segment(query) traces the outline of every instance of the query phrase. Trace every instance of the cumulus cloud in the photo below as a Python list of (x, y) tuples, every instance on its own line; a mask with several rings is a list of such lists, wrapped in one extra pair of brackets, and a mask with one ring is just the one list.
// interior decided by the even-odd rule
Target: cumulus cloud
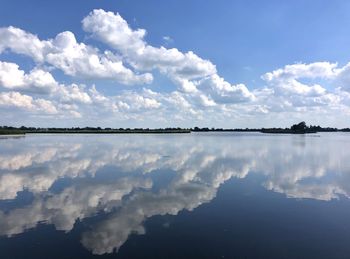
[(87, 45), (83, 43), (78, 43), (73, 33), (68, 31), (58, 34), (54, 39), (40, 40), (37, 36), (14, 27), (9, 27), (5, 28), (0, 28), (0, 53), (7, 49), (11, 50), (12, 52), (29, 56), (39, 63), (47, 63), (61, 70), (68, 75), (89, 78), (106, 79), (110, 79), (126, 85), (135, 84), (143, 84), (152, 82), (153, 78), (151, 74), (137, 74), (124, 66), (122, 60), (108, 51), (102, 53), (96, 48)]
[(305, 64), (301, 64), (287, 65), (282, 69), (278, 69), (274, 71), (264, 74), (262, 78), (277, 90), (279, 94), (290, 94), (310, 96), (318, 96), (322, 95), (326, 93), (326, 89), (321, 86), (317, 84), (308, 85), (302, 83), (297, 79), (329, 79), (334, 77), (336, 73), (336, 68), (337, 64), (326, 62), (315, 62), (317, 63)]
[[(348, 65), (340, 68), (337, 63), (323, 62), (316, 62), (308, 64), (299, 63), (291, 65), (287, 65), (284, 67), (264, 74), (262, 77), (266, 85), (262, 88), (253, 91), (256, 98), (254, 102), (258, 110), (264, 111), (268, 116), (270, 113), (279, 114), (287, 113), (297, 119), (306, 119), (313, 122), (317, 116), (325, 121), (340, 114), (347, 114), (349, 111), (346, 78), (346, 72)], [(319, 118), (317, 123), (320, 123)]]
[(272, 72), (267, 73), (263, 76), (266, 80), (270, 81), (278, 79), (283, 79), (292, 78), (296, 79), (303, 78), (330, 78), (334, 76), (336, 71), (337, 63), (321, 62), (317, 62), (308, 64), (299, 63), (291, 65), (287, 65), (282, 69), (278, 69)]
[(75, 75), (94, 78), (114, 79), (120, 83), (128, 85), (150, 83), (153, 79), (152, 74), (146, 74), (138, 75), (124, 66), (122, 60), (118, 57), (107, 51), (102, 54), (95, 48), (88, 46), (83, 43), (77, 43), (74, 34), (71, 32), (67, 31), (57, 35), (55, 39), (51, 41), (52, 45), (52, 49), (46, 56), (46, 61), (50, 64), (62, 70), (68, 75), (76, 76)]
[(0, 53), (8, 49), (14, 52), (32, 57), (36, 61), (40, 62), (44, 60), (44, 54), (46, 50), (44, 50), (50, 46), (49, 42), (39, 40), (37, 36), (30, 33), (28, 33), (21, 29), (11, 26), (6, 28), (0, 28)]
[(168, 49), (164, 47), (157, 48), (149, 45), (143, 40), (146, 33), (145, 29), (139, 29), (135, 30), (131, 29), (126, 21), (117, 13), (109, 12), (99, 9), (91, 12), (88, 16), (84, 18), (82, 22), (84, 30), (92, 34), (96, 38), (106, 43), (121, 53), (137, 68), (143, 70), (149, 70), (157, 68), (161, 71), (176, 76), (183, 77), (188, 79), (202, 77), (216, 73), (216, 68), (210, 61), (202, 59), (192, 52), (182, 53), (177, 48)]
[[(93, 37), (107, 44), (123, 56), (135, 69), (143, 71), (151, 71), (156, 69), (168, 77), (179, 86), (182, 91), (189, 92), (193, 92), (200, 91), (197, 86), (201, 83), (197, 81), (209, 78), (216, 87), (212, 87), (212, 91), (216, 95), (223, 98), (228, 102), (235, 103), (238, 99), (241, 101), (249, 101), (253, 96), (245, 86), (233, 86), (217, 75), (217, 71), (215, 65), (208, 60), (201, 58), (191, 51), (184, 53), (175, 48), (155, 47), (148, 44), (144, 39), (146, 32), (144, 29), (133, 30), (123, 18), (117, 13), (107, 12), (101, 9), (92, 11), (88, 16), (83, 19), (82, 24), (85, 31), (91, 33)], [(210, 99), (207, 92), (202, 92), (201, 95), (207, 95), (206, 99)], [(218, 77), (221, 81), (216, 85)], [(244, 93), (239, 91), (244, 88)]]
[[(37, 68), (35, 68), (28, 73), (20, 69), (18, 65), (14, 63), (4, 62), (0, 62), (0, 86), (9, 91), (0, 93), (1, 99), (0, 105), (4, 107), (17, 107), (24, 111), (37, 113), (41, 111), (48, 114), (56, 114), (66, 109), (70, 113), (78, 108), (75, 104), (90, 104), (94, 102), (93, 96), (85, 86), (73, 84), (69, 85), (59, 84), (54, 78), (50, 72)], [(40, 95), (40, 98), (36, 98), (28, 94), (36, 95)], [(69, 107), (64, 104), (74, 104)]]
[(22, 93), (16, 92), (8, 92), (4, 93), (0, 93), (0, 106), (2, 107), (6, 107), (10, 108), (13, 107), (21, 109), (26, 110), (37, 112), (41, 112), (45, 114), (56, 114), (57, 110), (55, 106), (50, 101), (42, 99), (34, 99), (30, 96), (21, 94)]
[(251, 101), (255, 99), (255, 97), (248, 89), (244, 84), (232, 85), (224, 80), (223, 78), (215, 74), (210, 77), (204, 79), (200, 82), (198, 87), (206, 92), (210, 93), (210, 94), (217, 103), (237, 103)]
[(65, 86), (61, 85), (57, 87), (55, 91), (57, 95), (58, 95), (62, 102), (73, 102), (73, 103), (77, 102), (89, 104), (93, 102), (90, 96), (86, 91), (84, 86), (81, 86), (74, 84), (71, 85)]
[(18, 65), (14, 63), (4, 62), (0, 62), (0, 86), (9, 89), (16, 89), (32, 91), (36, 92), (49, 92), (56, 84), (56, 82), (52, 75), (48, 72), (37, 68), (34, 69), (28, 73), (20, 69)]
[[(347, 91), (348, 87), (349, 67), (349, 63), (342, 67), (338, 67), (338, 64), (326, 62), (317, 62), (313, 63), (307, 64), (300, 63), (291, 65), (287, 65), (283, 68), (278, 69), (267, 73), (262, 76), (262, 79), (271, 87), (281, 95), (285, 94), (300, 95), (312, 97), (322, 96), (332, 92), (332, 88), (341, 88), (343, 90)], [(310, 82), (303, 84), (301, 80), (327, 80), (332, 87), (327, 89), (319, 84)]]

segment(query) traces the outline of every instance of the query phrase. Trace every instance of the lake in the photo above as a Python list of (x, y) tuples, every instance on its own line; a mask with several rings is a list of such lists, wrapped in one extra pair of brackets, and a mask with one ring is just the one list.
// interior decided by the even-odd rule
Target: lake
[(0, 137), (0, 259), (72, 258), (301, 258), (350, 258), (350, 133), (326, 133), (303, 135), (275, 135), (256, 133), (212, 133), (173, 134), (91, 135), (27, 135), (23, 137)]

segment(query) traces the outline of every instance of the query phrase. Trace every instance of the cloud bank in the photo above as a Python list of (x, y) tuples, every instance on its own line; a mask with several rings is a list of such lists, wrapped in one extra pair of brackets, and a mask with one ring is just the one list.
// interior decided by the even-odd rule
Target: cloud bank
[[(314, 123), (320, 122), (321, 118), (326, 122), (334, 122), (334, 115), (338, 121), (349, 114), (349, 91), (350, 65), (340, 66), (336, 63), (318, 62), (307, 64), (300, 63), (289, 65), (264, 74), (259, 88), (251, 89), (243, 83), (232, 84), (219, 75), (215, 64), (191, 51), (184, 52), (178, 49), (151, 45), (144, 39), (148, 31), (140, 28), (134, 29), (117, 13), (98, 9), (92, 11), (82, 19), (82, 27), (90, 43), (78, 42), (73, 32), (65, 31), (57, 34), (54, 38), (40, 39), (37, 35), (12, 26), (0, 28), (0, 54), (10, 53), (27, 57), (33, 61), (34, 67), (27, 72), (17, 63), (0, 60), (0, 113), (4, 114), (1, 123), (10, 123), (10, 119), (17, 124), (27, 116), (38, 123), (49, 117), (58, 119), (56, 123), (64, 122), (82, 125), (88, 122), (97, 125), (113, 119), (113, 123), (105, 126), (133, 123), (137, 126), (148, 127), (152, 125), (164, 126), (171, 125), (193, 126), (193, 122), (200, 125), (249, 126), (253, 124), (274, 125), (276, 118), (289, 117), (283, 120), (285, 124), (300, 119), (309, 120)], [(54, 76), (61, 72), (70, 83), (59, 82)], [(163, 86), (154, 81), (159, 77), (166, 79), (170, 82)]]

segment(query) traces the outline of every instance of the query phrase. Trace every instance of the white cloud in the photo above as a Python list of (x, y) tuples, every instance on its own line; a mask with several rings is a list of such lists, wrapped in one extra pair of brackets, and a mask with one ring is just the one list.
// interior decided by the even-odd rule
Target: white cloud
[(50, 101), (42, 99), (34, 99), (30, 96), (21, 94), (22, 93), (16, 92), (7, 92), (3, 93), (0, 93), (0, 106), (9, 108), (13, 107), (25, 110), (27, 110), (35, 112), (41, 112), (45, 114), (56, 114), (57, 110), (55, 106)]
[(122, 60), (108, 51), (102, 54), (95, 48), (88, 46), (83, 43), (77, 43), (74, 34), (68, 31), (66, 31), (57, 35), (55, 39), (51, 41), (52, 43), (52, 48), (46, 56), (46, 61), (50, 64), (64, 71), (67, 75), (76, 76), (82, 76), (88, 78), (95, 78), (114, 79), (120, 83), (128, 85), (149, 83), (152, 82), (153, 78), (151, 74), (146, 74), (138, 75), (124, 66)]
[(316, 62), (309, 64), (301, 64), (287, 65), (282, 69), (278, 69), (274, 71), (264, 74), (262, 77), (269, 85), (276, 89), (277, 93), (281, 95), (286, 95), (291, 94), (309, 96), (320, 96), (326, 93), (326, 89), (318, 84), (305, 84), (300, 82), (299, 79), (333, 79), (336, 75), (336, 70), (337, 64), (326, 62)]
[(23, 54), (32, 57), (35, 61), (42, 62), (44, 58), (45, 49), (50, 46), (49, 42), (39, 40), (37, 36), (26, 32), (18, 28), (17, 28), (11, 26), (6, 28), (0, 28), (0, 53), (8, 49), (16, 53)]
[(336, 72), (335, 84), (340, 87), (345, 91), (350, 92), (350, 63), (347, 64), (341, 68), (337, 69)]
[(131, 98), (131, 102), (133, 102), (135, 103), (137, 108), (143, 108), (147, 109), (151, 108), (156, 108), (160, 107), (160, 103), (157, 100), (145, 97), (138, 95), (134, 95), (136, 96), (130, 96)]
[(322, 62), (317, 62), (308, 64), (300, 64), (287, 65), (283, 68), (266, 73), (262, 77), (266, 84), (265, 88), (255, 90), (254, 93), (257, 98), (255, 103), (269, 112), (278, 113), (289, 113), (296, 117), (303, 119), (308, 118), (312, 121), (317, 116), (323, 116), (324, 120), (341, 113), (348, 113), (349, 108), (347, 100), (346, 87), (346, 73), (348, 65), (340, 68), (336, 63)]
[(287, 65), (282, 69), (278, 69), (272, 72), (266, 73), (263, 77), (266, 81), (280, 80), (292, 78), (296, 79), (305, 78), (330, 78), (334, 76), (336, 71), (337, 63), (321, 62), (314, 62), (316, 63), (305, 64), (299, 63), (291, 65)]
[(10, 89), (19, 89), (33, 91), (43, 92), (47, 92), (51, 91), (56, 84), (55, 80), (50, 73), (40, 69), (35, 68), (27, 74), (22, 70), (20, 70), (18, 65), (14, 63), (2, 62), (0, 60), (0, 86)]
[(101, 9), (98, 10), (93, 10), (88, 16), (84, 18), (82, 22), (84, 30), (93, 33), (97, 37), (102, 39), (117, 49), (121, 49), (126, 51), (130, 49), (132, 50), (145, 48), (145, 44), (143, 38), (147, 32), (144, 29), (132, 30), (127, 23), (118, 13), (116, 14), (112, 12), (107, 12)]
[(92, 34), (96, 38), (106, 43), (118, 51), (128, 59), (133, 66), (141, 70), (149, 70), (157, 68), (163, 72), (189, 79), (210, 75), (216, 72), (215, 66), (210, 62), (200, 58), (192, 52), (183, 53), (176, 49), (168, 49), (164, 47), (157, 48), (149, 45), (143, 40), (146, 33), (144, 29), (132, 30), (124, 19), (118, 13), (108, 12), (100, 9), (93, 11), (86, 17), (82, 20), (84, 30)]
[(85, 91), (85, 87), (74, 84), (66, 86), (62, 85), (57, 86), (55, 90), (55, 95), (56, 93), (59, 99), (64, 103), (69, 102), (76, 103), (80, 103), (91, 104), (92, 100), (89, 94)]
[(15, 53), (27, 55), (40, 63), (47, 63), (61, 70), (67, 75), (87, 78), (106, 79), (114, 80), (120, 83), (128, 85), (137, 84), (146, 84), (152, 82), (153, 78), (151, 74), (136, 74), (130, 69), (125, 67), (121, 59), (107, 51), (103, 54), (96, 48), (77, 42), (73, 33), (68, 31), (58, 34), (55, 39), (51, 39), (43, 41), (39, 40), (37, 36), (14, 27), (8, 27), (6, 28), (0, 28), (0, 53), (7, 49)]
[(198, 88), (203, 90), (203, 92), (210, 94), (214, 100), (218, 103), (233, 103), (246, 102), (253, 101), (255, 98), (254, 94), (252, 94), (244, 84), (232, 85), (226, 81), (221, 77), (216, 74), (204, 79), (199, 83)]
[[(107, 44), (113, 48), (119, 53), (135, 68), (142, 71), (150, 71), (157, 69), (163, 74), (169, 77), (175, 84), (179, 85), (180, 90), (191, 93), (198, 92), (198, 80), (206, 80), (210, 79), (215, 86), (211, 89), (214, 94), (221, 97), (218, 99), (225, 99), (225, 102), (232, 103), (239, 101), (249, 101), (253, 96), (246, 87), (241, 85), (233, 86), (218, 76), (215, 65), (209, 61), (201, 58), (191, 51), (184, 53), (175, 48), (155, 47), (150, 45), (145, 42), (144, 38), (146, 31), (142, 29), (132, 30), (125, 20), (117, 13), (107, 12), (101, 9), (92, 11), (88, 16), (83, 19), (83, 29), (87, 32), (91, 33), (93, 37)], [(206, 92), (202, 92), (199, 96), (208, 95)], [(206, 96), (205, 99), (210, 99), (210, 97)]]

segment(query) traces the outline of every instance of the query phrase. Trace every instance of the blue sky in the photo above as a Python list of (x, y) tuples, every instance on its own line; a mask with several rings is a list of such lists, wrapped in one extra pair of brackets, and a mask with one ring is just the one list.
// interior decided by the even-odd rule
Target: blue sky
[[(82, 126), (86, 125), (135, 127), (182, 126), (254, 127), (271, 126), (287, 126), (302, 119), (312, 124), (346, 126), (350, 104), (348, 83), (350, 78), (348, 70), (350, 38), (347, 30), (350, 26), (350, 3), (346, 1), (196, 1), (159, 1), (106, 0), (92, 1), (36, 1), (2, 0), (0, 4), (0, 25), (3, 33), (0, 39), (0, 106), (1, 124), (44, 126)], [(100, 60), (104, 59), (103, 52), (108, 51), (117, 56), (112, 58), (137, 75), (152, 76), (152, 80), (132, 82), (99, 74), (90, 75), (77, 60), (60, 56), (65, 54), (55, 46), (44, 52), (45, 58), (39, 60), (22, 48), (31, 49), (24, 39), (30, 34), (42, 41), (52, 42), (59, 33), (69, 31), (74, 35), (77, 44), (82, 44), (98, 50)], [(135, 36), (141, 45), (150, 46), (153, 50), (136, 56), (139, 46), (131, 50), (108, 39), (106, 32), (96, 31), (94, 25), (100, 26), (109, 13), (122, 18), (132, 32), (145, 29), (144, 37)], [(170, 49), (176, 49), (180, 63), (165, 63)], [(40, 82), (33, 70), (49, 74), (55, 81)], [(116, 34), (118, 39), (126, 37), (126, 43), (133, 38), (111, 29), (108, 34)], [(27, 34), (14, 36), (8, 30), (15, 27)], [(93, 24), (84, 29), (81, 21), (88, 16)], [(23, 42), (23, 46), (12, 47), (10, 43), (13, 39), (17, 42)], [(101, 98), (93, 97), (90, 90), (93, 86)], [(186, 55), (190, 50), (201, 60)], [(204, 60), (210, 63), (206, 70), (202, 67)], [(97, 21), (97, 13), (92, 14), (93, 10), (102, 10)], [(23, 77), (18, 83), (18, 70)], [(54, 61), (50, 55), (51, 51), (55, 53)], [(186, 89), (185, 83), (194, 84)], [(192, 74), (183, 74), (183, 69)]]

